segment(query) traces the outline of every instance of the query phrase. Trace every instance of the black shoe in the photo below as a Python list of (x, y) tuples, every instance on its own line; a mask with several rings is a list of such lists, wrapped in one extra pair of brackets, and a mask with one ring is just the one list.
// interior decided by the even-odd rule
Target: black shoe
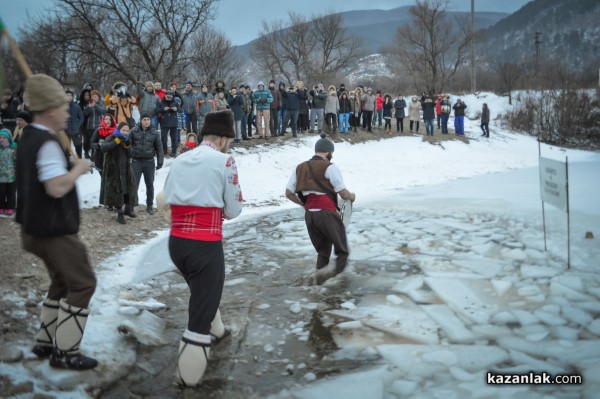
[(148, 206), (146, 209), (146, 211), (149, 215), (153, 215), (155, 212), (152, 206)]
[(81, 353), (71, 354), (54, 350), (50, 356), (49, 363), (51, 367), (63, 369), (78, 370), (87, 370), (95, 368), (98, 364), (98, 360), (82, 355)]
[(244, 137), (243, 140), (246, 141), (251, 140), (251, 138), (249, 137)]
[(128, 216), (132, 218), (136, 218), (137, 216), (134, 212), (134, 207), (129, 205), (125, 205), (124, 214), (124, 215)]
[(40, 359), (44, 359), (50, 357), (53, 351), (53, 347), (51, 346), (35, 345), (32, 349), (32, 353), (33, 353)]
[(89, 152), (85, 152), (84, 155), (85, 159), (90, 159), (90, 155)]
[(126, 222), (124, 216), (124, 212), (121, 210), (119, 210), (117, 219), (118, 223), (122, 224), (126, 224)]

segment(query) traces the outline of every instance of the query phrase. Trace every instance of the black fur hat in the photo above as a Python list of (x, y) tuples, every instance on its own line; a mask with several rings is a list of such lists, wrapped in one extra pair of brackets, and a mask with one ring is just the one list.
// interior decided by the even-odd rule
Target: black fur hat
[(203, 126), (200, 133), (203, 136), (212, 135), (230, 138), (235, 138), (234, 121), (234, 115), (232, 111), (228, 110), (223, 110), (221, 111), (211, 112), (206, 115)]

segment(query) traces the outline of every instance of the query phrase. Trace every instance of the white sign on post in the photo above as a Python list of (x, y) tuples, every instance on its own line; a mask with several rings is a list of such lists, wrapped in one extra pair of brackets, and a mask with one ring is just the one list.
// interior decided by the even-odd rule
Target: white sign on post
[(549, 203), (562, 210), (567, 212), (567, 170), (566, 163), (541, 157), (539, 159), (540, 180), (541, 200), (547, 203)]

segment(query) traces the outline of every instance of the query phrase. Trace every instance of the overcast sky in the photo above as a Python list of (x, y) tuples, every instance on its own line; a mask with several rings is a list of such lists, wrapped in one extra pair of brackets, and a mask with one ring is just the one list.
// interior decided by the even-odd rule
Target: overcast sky
[[(214, 24), (227, 35), (234, 45), (244, 44), (256, 38), (261, 30), (262, 20), (272, 20), (286, 18), (288, 10), (290, 10), (307, 15), (318, 12), (336, 11), (334, 12), (367, 9), (390, 9), (405, 5), (414, 4), (414, 0), (272, 0), (221, 0), (218, 5), (217, 16)], [(10, 32), (15, 36), (19, 27), (23, 27), (28, 15), (39, 15), (46, 8), (51, 7), (55, 4), (55, 0), (0, 0), (0, 14)], [(477, 11), (491, 11), (513, 13), (529, 0), (475, 0), (475, 7)], [(452, 9), (464, 11), (470, 10), (470, 0), (452, 0)]]

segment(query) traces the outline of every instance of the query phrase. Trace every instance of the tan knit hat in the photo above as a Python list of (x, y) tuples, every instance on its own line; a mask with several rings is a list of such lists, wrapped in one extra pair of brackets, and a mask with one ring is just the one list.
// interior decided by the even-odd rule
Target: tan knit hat
[(24, 102), (25, 104), (31, 112), (42, 112), (50, 109), (57, 108), (69, 102), (61, 84), (53, 78), (44, 74), (35, 74), (27, 79), (24, 94)]

